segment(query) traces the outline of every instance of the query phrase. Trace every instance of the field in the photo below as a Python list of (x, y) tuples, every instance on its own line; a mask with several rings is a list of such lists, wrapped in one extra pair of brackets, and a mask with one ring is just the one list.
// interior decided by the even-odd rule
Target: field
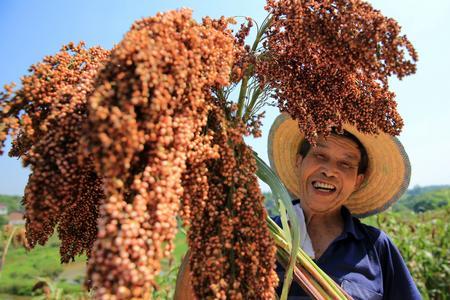
[[(43, 281), (47, 282), (55, 299), (57, 293), (68, 296), (72, 299), (77, 299), (87, 295), (82, 288), (85, 276), (86, 264), (86, 256), (77, 257), (75, 261), (68, 264), (60, 264), (59, 257), (59, 242), (57, 236), (53, 235), (49, 241), (45, 246), (38, 246), (33, 250), (28, 252), (22, 246), (15, 247), (11, 245), (7, 253), (5, 263), (2, 271), (0, 275), (0, 299), (4, 299), (5, 295), (32, 296), (36, 296), (42, 294), (42, 290), (39, 289), (33, 292), (33, 288), (38, 282)], [(164, 262), (164, 267), (158, 279), (159, 289), (154, 291), (154, 299), (171, 299), (173, 292), (173, 285), (176, 279), (179, 264), (187, 249), (184, 233), (179, 232), (176, 237), (176, 247), (174, 253), (173, 262)]]
[(380, 228), (385, 231), (399, 249), (424, 299), (450, 299), (450, 227), (448, 223), (450, 216), (450, 209), (448, 206), (436, 210), (432, 210), (417, 214), (409, 211), (399, 212), (395, 212), (391, 211), (363, 220), (363, 222)]
[[(362, 220), (363, 222), (377, 227), (385, 231), (399, 248), (422, 294), (424, 299), (450, 299), (450, 234), (450, 230), (448, 222), (450, 218), (450, 188), (416, 191), (410, 190), (394, 208), (379, 215)], [(32, 291), (34, 285), (40, 281), (47, 281), (53, 294), (66, 295), (60, 299), (79, 299), (90, 296), (81, 288), (84, 278), (86, 257), (78, 257), (75, 262), (64, 266), (59, 263), (59, 241), (55, 234), (45, 246), (39, 246), (30, 252), (26, 252), (22, 246), (10, 247), (0, 276), (0, 298), (4, 299), (8, 295), (20, 295), (29, 296), (42, 294), (42, 290)], [(158, 289), (154, 291), (153, 299), (168, 299), (172, 298), (178, 267), (187, 247), (184, 233), (180, 231), (176, 238), (176, 246), (173, 262), (164, 261), (164, 267), (158, 279)], [(3, 250), (6, 236), (2, 236), (0, 249)], [(273, 213), (273, 206), (268, 201), (268, 207)], [(8, 298), (12, 299), (30, 299), (28, 298)], [(270, 199), (270, 193), (265, 196)]]

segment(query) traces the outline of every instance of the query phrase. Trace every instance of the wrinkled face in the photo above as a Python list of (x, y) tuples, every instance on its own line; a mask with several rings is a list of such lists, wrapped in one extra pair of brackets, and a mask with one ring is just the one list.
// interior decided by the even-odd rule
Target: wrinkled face
[(311, 147), (308, 153), (305, 157), (299, 155), (297, 161), (297, 170), (299, 175), (300, 185), (300, 197), (304, 208), (316, 213), (326, 214), (340, 209), (343, 204), (354, 191), (358, 189), (364, 178), (364, 174), (358, 174), (358, 167), (361, 157), (357, 144), (351, 140), (347, 138), (334, 135), (330, 135), (325, 139), (320, 137), (316, 147)]

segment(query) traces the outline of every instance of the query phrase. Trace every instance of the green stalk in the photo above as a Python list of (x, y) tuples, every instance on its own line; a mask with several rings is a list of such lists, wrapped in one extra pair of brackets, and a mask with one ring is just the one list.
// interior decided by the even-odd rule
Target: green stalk
[(251, 100), (247, 108), (246, 109), (243, 119), (245, 124), (245, 121), (246, 123), (249, 117), (257, 100), (262, 93), (263, 92), (260, 87), (257, 87), (253, 92)]
[(292, 241), (291, 237), (292, 235), (290, 231), (290, 227), (287, 219), (287, 215), (285, 206), (283, 204), (279, 198), (277, 201), (279, 203), (278, 205), (282, 223), (282, 228), (284, 235), (284, 237), (289, 246), (288, 250), (291, 250), (292, 248)]
[[(297, 264), (304, 268), (317, 283), (325, 290), (325, 294), (322, 296), (328, 295), (334, 299), (351, 299), (328, 275), (320, 269), (304, 251), (300, 248), (296, 256)], [(282, 230), (272, 219), (268, 217), (267, 220), (267, 224), (271, 232), (274, 239), (275, 243), (279, 249), (283, 249), (286, 253), (289, 246), (287, 242), (282, 239), (283, 234)]]
[(322, 270), (318, 267), (306, 253), (301, 253), (303, 254), (298, 253), (298, 259), (304, 262), (305, 269), (313, 275), (321, 285), (323, 287), (332, 295), (336, 296), (339, 299), (349, 299), (349, 296)]
[(256, 160), (258, 169), (256, 173), (258, 177), (270, 186), (276, 199), (280, 199), (284, 205), (292, 225), (292, 247), (287, 270), (285, 274), (285, 278), (282, 290), (281, 300), (286, 300), (290, 286), (292, 282), (293, 271), (298, 251), (300, 249), (299, 245), (300, 239), (299, 224), (289, 195), (286, 189), (271, 168), (265, 164), (265, 162), (261, 160), (255, 152), (254, 156)]
[[(300, 247), (297, 254), (296, 259), (296, 267), (300, 274), (301, 272), (298, 268), (303, 268), (307, 273), (308, 277), (303, 273), (301, 277), (296, 273), (298, 281), (300, 281), (300, 285), (316, 299), (326, 299), (330, 298), (329, 294), (322, 286), (318, 279), (320, 276), (315, 270), (314, 268), (318, 268), (318, 266), (310, 266), (306, 267), (305, 264), (308, 264), (305, 260), (303, 256), (307, 256)], [(266, 221), (271, 232), (279, 253), (285, 253), (285, 255), (288, 255), (288, 246), (287, 242), (283, 239), (281, 234), (282, 230), (269, 216)], [(333, 295), (337, 300), (341, 298), (337, 295)], [(308, 269), (313, 271), (308, 273)], [(302, 280), (302, 277), (307, 278)], [(319, 297), (316, 297), (318, 293)]]
[(310, 275), (304, 268), (295, 266), (297, 267), (295, 268), (294, 269), (294, 274), (296, 274), (296, 277), (304, 277), (304, 279), (310, 282), (318, 292), (319, 296), (324, 295), (326, 300), (331, 299), (332, 299), (326, 292), (318, 282), (313, 279)]
[(253, 72), (253, 65), (250, 65), (245, 71), (245, 73), (243, 77), (240, 89), (238, 101), (237, 120), (241, 119), (243, 109), (244, 109), (245, 98), (248, 87), (248, 82)]
[[(294, 267), (295, 280), (309, 295), (315, 299), (325, 299), (324, 295), (327, 295), (323, 290), (319, 290), (318, 285), (314, 285), (312, 282), (315, 278), (309, 278), (304, 274), (306, 273), (299, 270), (298, 266)], [(289, 262), (289, 252), (282, 247), (277, 247), (277, 259), (285, 268)], [(279, 239), (280, 237), (275, 235), (273, 239)], [(279, 244), (276, 242), (277, 246)]]
[[(240, 89), (238, 101), (238, 105), (237, 118), (242, 118), (242, 113), (244, 109), (245, 97), (247, 92), (249, 79), (253, 76), (254, 69), (254, 65), (250, 65), (245, 71), (242, 81)], [(258, 31), (254, 42), (251, 49), (251, 53), (255, 53), (262, 38), (265, 32), (272, 22), (272, 18), (266, 17), (261, 27)]]
[(12, 231), (9, 236), (4, 248), (1, 259), (0, 264), (0, 277), (3, 269), (3, 267), (6, 261), (6, 256), (8, 252), (9, 247), (12, 241), (12, 239), (14, 236), (15, 232), (17, 228), (18, 227), (13, 227)]
[[(294, 266), (294, 272), (295, 276), (294, 279), (313, 299), (324, 300), (329, 298), (326, 293), (321, 287), (314, 279), (307, 276), (306, 274), (309, 275), (305, 269), (297, 266)], [(287, 265), (289, 258), (289, 253), (280, 247), (277, 251), (277, 261), (283, 265), (283, 267)]]
[[(334, 282), (331, 284), (325, 280), (322, 275), (318, 271), (318, 266), (313, 265), (306, 260), (305, 256), (308, 256), (304, 253), (301, 253), (300, 249), (297, 255), (297, 259), (299, 263), (311, 276), (321, 286), (324, 291), (322, 295), (325, 299), (331, 297), (334, 299), (346, 299), (344, 295), (339, 295), (341, 294), (328, 286), (335, 285)], [(274, 238), (275, 242), (277, 246), (278, 246), (282, 249), (286, 249), (289, 245), (287, 243), (279, 238)], [(325, 274), (325, 276), (329, 276)], [(274, 224), (277, 226), (279, 225)]]

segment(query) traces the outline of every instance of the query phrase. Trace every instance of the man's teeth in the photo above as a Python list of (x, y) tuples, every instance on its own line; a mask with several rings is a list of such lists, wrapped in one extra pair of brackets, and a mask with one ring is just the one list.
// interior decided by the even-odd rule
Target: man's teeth
[(316, 188), (328, 190), (333, 190), (336, 188), (333, 185), (321, 182), (315, 182), (314, 181), (313, 186)]

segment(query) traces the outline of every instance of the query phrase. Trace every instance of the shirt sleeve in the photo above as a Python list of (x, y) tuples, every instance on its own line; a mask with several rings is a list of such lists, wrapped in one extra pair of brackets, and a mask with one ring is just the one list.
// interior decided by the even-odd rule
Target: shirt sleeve
[(377, 246), (379, 249), (383, 275), (383, 299), (412, 299), (410, 300), (422, 299), (421, 295), (400, 253), (398, 249), (385, 233), (382, 230), (378, 240)]

